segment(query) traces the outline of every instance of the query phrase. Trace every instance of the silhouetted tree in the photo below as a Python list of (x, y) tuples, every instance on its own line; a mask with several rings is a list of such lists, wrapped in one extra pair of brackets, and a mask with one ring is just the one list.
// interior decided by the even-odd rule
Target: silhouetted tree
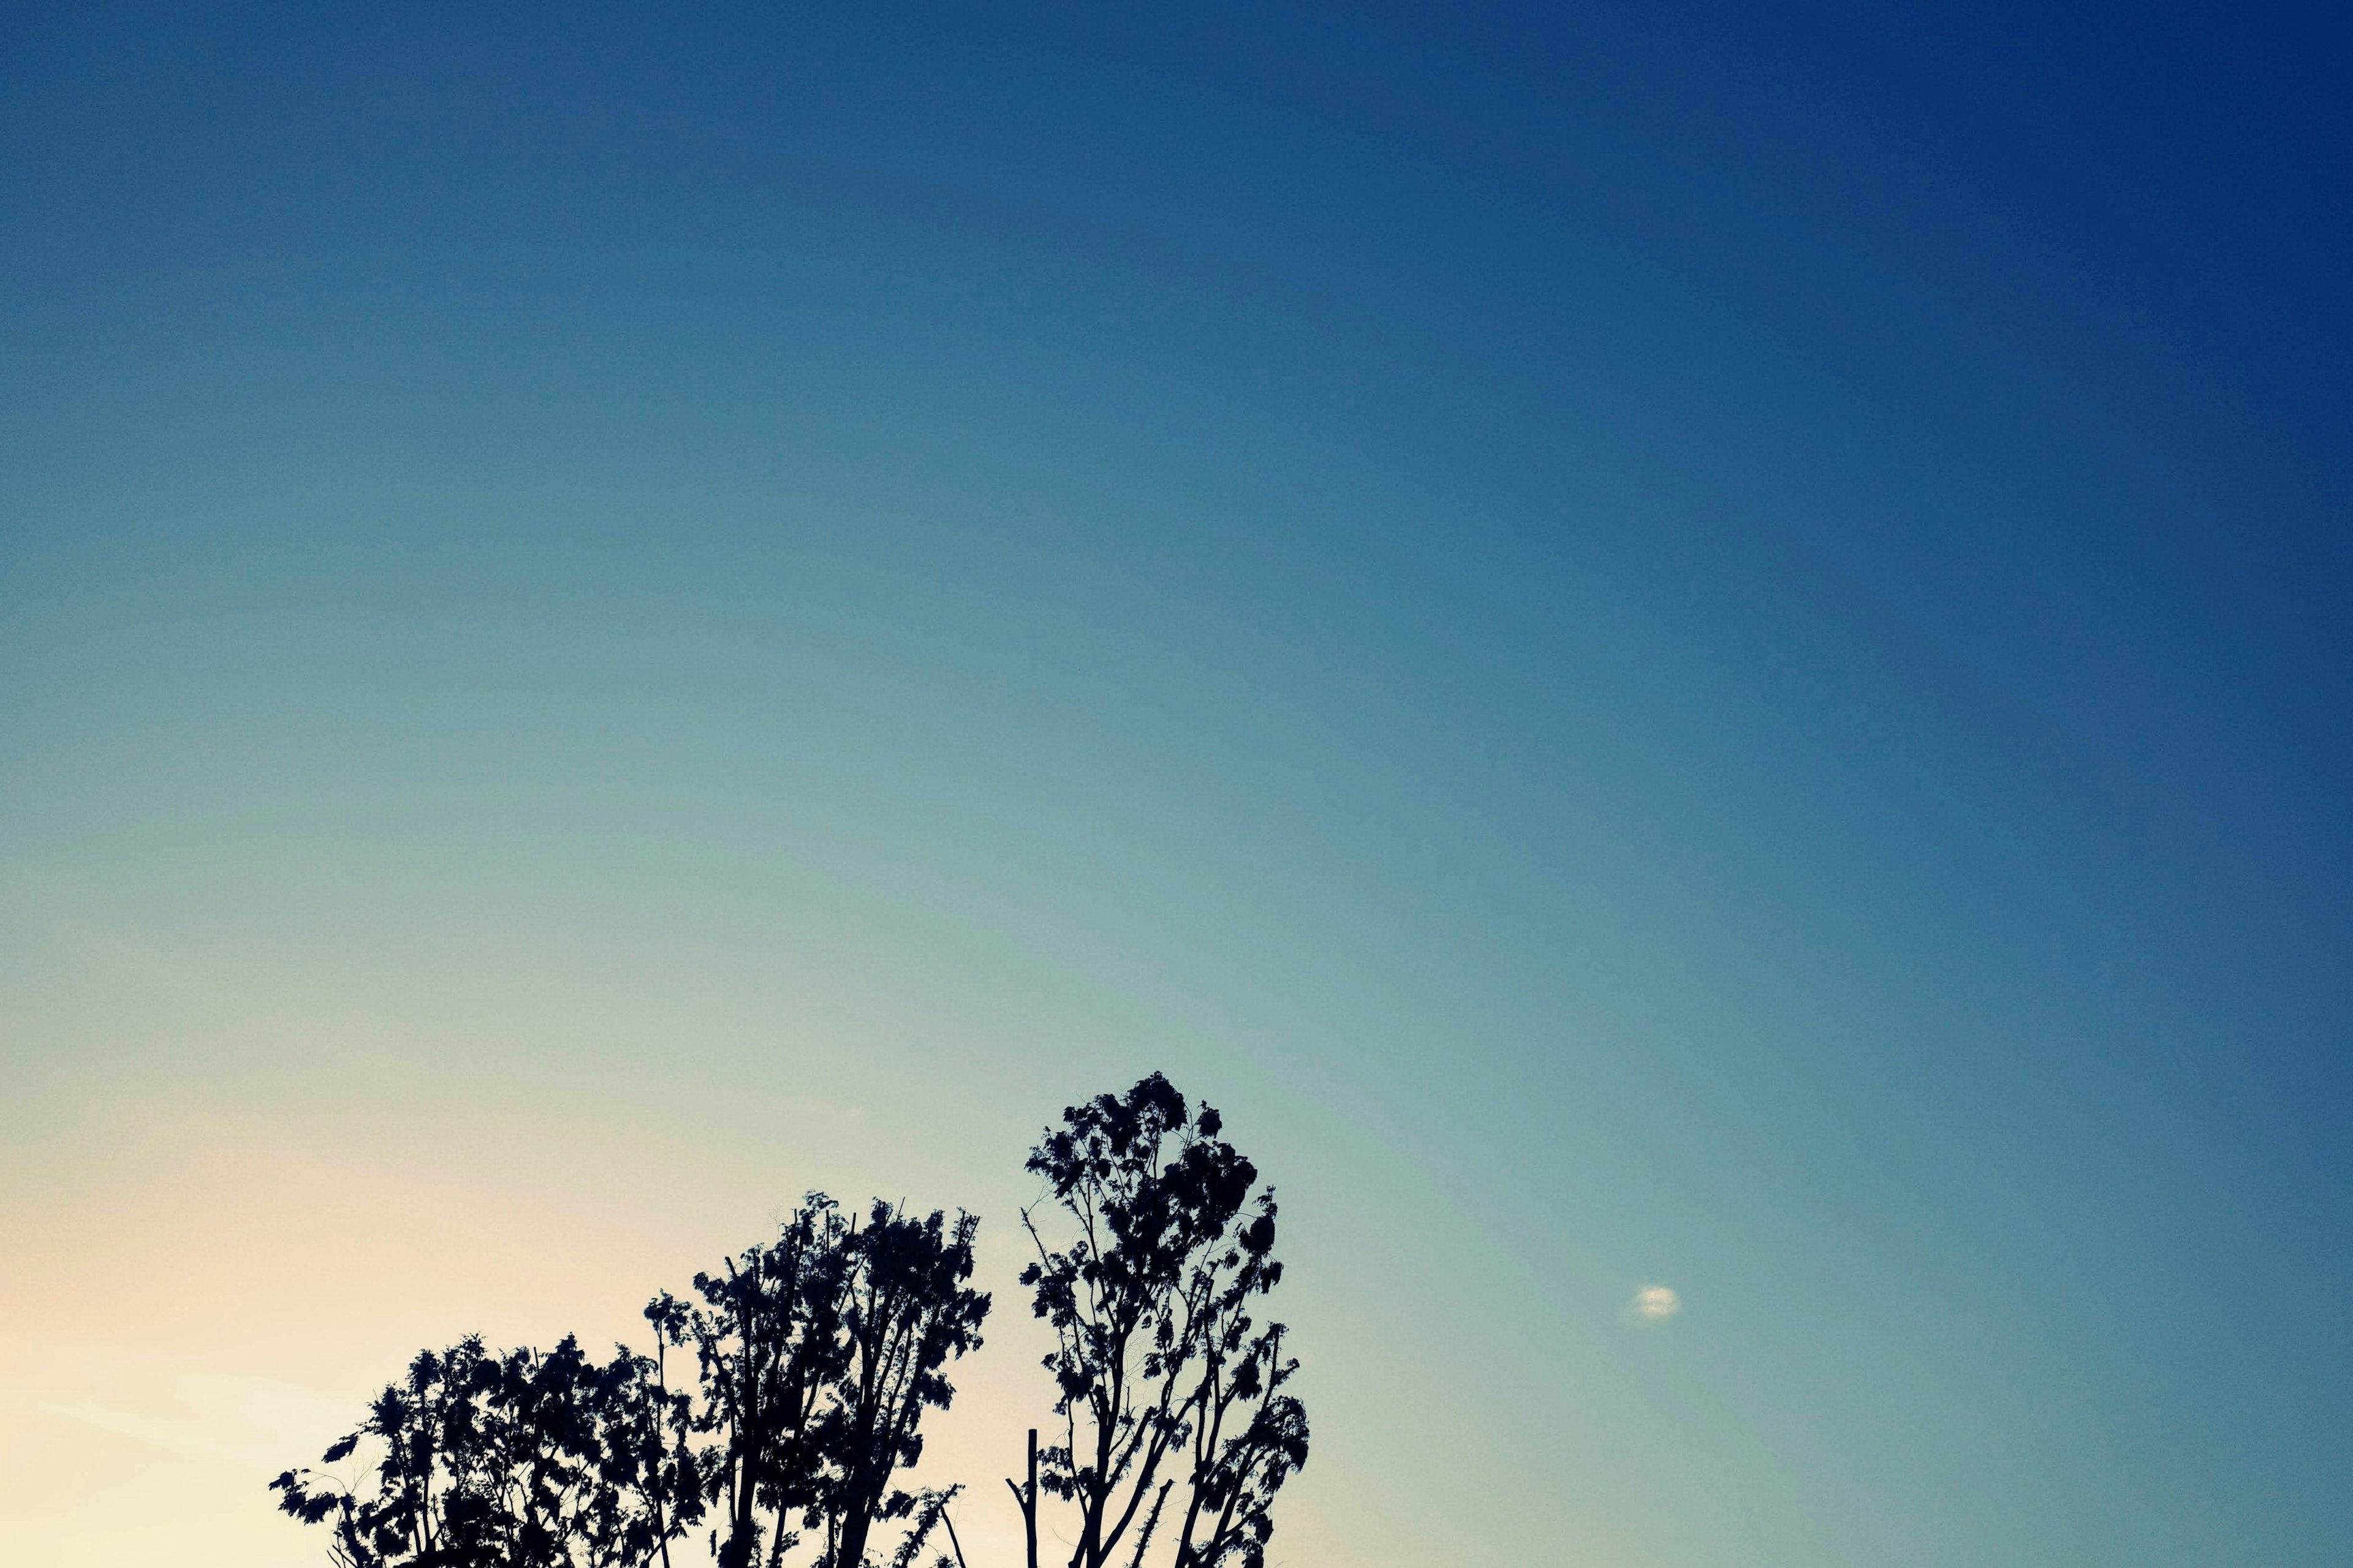
[[(568, 1336), (552, 1351), (490, 1352), (478, 1337), (419, 1354), (322, 1459), (357, 1477), (290, 1468), (270, 1483), (284, 1512), (329, 1528), (328, 1556), (344, 1568), (671, 1568), (671, 1545), (703, 1529), (719, 1568), (913, 1568), (937, 1530), (964, 1562), (947, 1510), (961, 1489), (910, 1489), (897, 1482), (923, 1456), (923, 1415), (953, 1401), (948, 1363), (977, 1348), (991, 1299), (970, 1287), (977, 1221), (968, 1214), (913, 1215), (879, 1200), (860, 1220), (812, 1193), (766, 1245), (752, 1247), (646, 1307), (655, 1353), (594, 1361)], [(1282, 1325), (1251, 1315), (1279, 1279), (1273, 1194), (1221, 1134), (1221, 1121), (1156, 1076), (1068, 1110), (1029, 1156), (1049, 1195), (1022, 1213), (1037, 1258), (1020, 1276), (1056, 1337), (1051, 1355), (1062, 1441), (1040, 1450), (1032, 1431), (1028, 1486), (1013, 1485), (1028, 1525), (1028, 1568), (1037, 1568), (1040, 1494), (1074, 1504), (1080, 1529), (1070, 1568), (1142, 1567), (1151, 1552), (1181, 1568), (1263, 1568), (1275, 1495), (1308, 1456), (1308, 1429)]]
[(406, 1378), (380, 1394), (361, 1426), (325, 1451), (322, 1463), (341, 1464), (367, 1445), (376, 1451), (372, 1478), (356, 1486), (340, 1484), (310, 1469), (288, 1470), (272, 1482), (283, 1510), (305, 1521), (331, 1524), (330, 1556), (344, 1568), (629, 1568), (648, 1563), (693, 1521), (695, 1505), (680, 1509), (659, 1462), (649, 1468), (616, 1461), (619, 1437), (649, 1413), (658, 1420), (665, 1397), (649, 1380), (653, 1364), (621, 1350), (610, 1364), (597, 1365), (568, 1337), (551, 1352), (521, 1350), (498, 1357), (475, 1338), (413, 1358)]
[[(1272, 1257), (1276, 1210), (1271, 1188), (1255, 1192), (1256, 1168), (1220, 1136), (1221, 1120), (1208, 1106), (1191, 1115), (1185, 1098), (1156, 1073), (1126, 1091), (1071, 1108), (1033, 1150), (1027, 1167), (1045, 1181), (1049, 1196), (1022, 1214), (1038, 1256), (1021, 1275), (1058, 1342), (1044, 1363), (1055, 1379), (1063, 1440), (1041, 1452), (1039, 1486), (1075, 1505), (1080, 1517), (1071, 1568), (1103, 1568), (1118, 1552), (1140, 1566), (1166, 1523), (1176, 1568), (1262, 1568), (1274, 1495), (1306, 1458), (1309, 1435), (1303, 1406), (1283, 1389), (1297, 1367), (1283, 1352), (1283, 1326), (1254, 1322), (1250, 1305), (1279, 1283), (1282, 1266)], [(1035, 1490), (1023, 1500), (1031, 1542), (1038, 1538)]]
[(699, 1302), (684, 1302), (664, 1292), (647, 1307), (646, 1316), (667, 1346), (691, 1346), (697, 1357), (701, 1398), (692, 1416), (694, 1429), (714, 1440), (702, 1459), (703, 1495), (721, 1510), (712, 1536), (720, 1568), (751, 1568), (765, 1542), (769, 1563), (779, 1564), (825, 1497), (827, 1458), (821, 1427), (826, 1393), (847, 1363), (842, 1315), (849, 1278), (848, 1224), (830, 1199), (813, 1194), (784, 1226), (777, 1240), (728, 1259), (723, 1274), (698, 1273), (692, 1282)]
[(961, 1212), (951, 1226), (937, 1210), (917, 1221), (878, 1201), (864, 1226), (849, 1235), (847, 1303), (842, 1314), (848, 1363), (835, 1390), (828, 1446), (834, 1476), (828, 1506), (828, 1542), (824, 1568), (862, 1568), (867, 1540), (875, 1522), (914, 1516), (897, 1562), (911, 1563), (945, 1507), (945, 1500), (890, 1489), (894, 1471), (916, 1464), (923, 1449), (919, 1426), (924, 1409), (949, 1405), (955, 1390), (941, 1371), (946, 1361), (977, 1348), (990, 1298), (968, 1288), (977, 1219)]
[(708, 1442), (698, 1462), (702, 1496), (718, 1511), (711, 1545), (721, 1568), (779, 1567), (807, 1536), (818, 1568), (865, 1568), (867, 1547), (878, 1522), (909, 1521), (900, 1553), (910, 1563), (942, 1516), (945, 1496), (893, 1488), (893, 1476), (920, 1458), (923, 1413), (949, 1405), (954, 1393), (943, 1367), (977, 1346), (990, 1299), (968, 1288), (977, 1221), (968, 1215), (911, 1217), (879, 1201), (862, 1224), (846, 1219), (830, 1200), (814, 1194), (783, 1226), (776, 1243), (744, 1250), (720, 1275), (698, 1274), (692, 1303), (663, 1293), (646, 1310), (662, 1345), (694, 1349), (700, 1388), (687, 1424)]
[(628, 1357), (626, 1370), (618, 1359), (608, 1373), (602, 1410), (601, 1473), (612, 1514), (599, 1527), (624, 1548), (617, 1562), (649, 1564), (658, 1557), (664, 1568), (670, 1568), (670, 1542), (684, 1537), (703, 1517), (703, 1462), (692, 1441), (691, 1397), (669, 1384), (668, 1345), (658, 1337), (656, 1357)]
[[(697, 1274), (691, 1300), (662, 1293), (646, 1309), (657, 1346), (651, 1358), (620, 1349), (609, 1364), (593, 1363), (569, 1336), (552, 1352), (490, 1352), (477, 1337), (414, 1357), (404, 1380), (385, 1389), (359, 1427), (326, 1450), (322, 1465), (362, 1464), (362, 1479), (349, 1484), (310, 1468), (285, 1471), (272, 1484), (284, 1512), (329, 1528), (329, 1556), (343, 1568), (640, 1568), (670, 1562), (670, 1545), (708, 1520), (711, 1553), (726, 1568), (782, 1568), (790, 1556), (818, 1568), (866, 1568), (877, 1525), (901, 1522), (892, 1565), (911, 1568), (956, 1492), (900, 1489), (893, 1479), (921, 1458), (923, 1415), (953, 1400), (946, 1363), (977, 1347), (990, 1299), (969, 1288), (976, 1222), (970, 1215), (911, 1216), (879, 1202), (860, 1224), (813, 1194), (767, 1245), (746, 1249), (717, 1274)], [(679, 1350), (691, 1349), (689, 1386), (671, 1381)]]

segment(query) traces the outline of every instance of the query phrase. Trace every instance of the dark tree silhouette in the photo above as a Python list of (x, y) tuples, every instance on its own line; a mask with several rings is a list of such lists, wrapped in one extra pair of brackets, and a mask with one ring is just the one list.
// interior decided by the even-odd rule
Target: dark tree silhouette
[(893, 1488), (893, 1476), (920, 1458), (922, 1415), (953, 1400), (944, 1363), (977, 1347), (990, 1299), (968, 1288), (977, 1221), (968, 1215), (912, 1218), (878, 1201), (862, 1225), (845, 1218), (829, 1199), (812, 1194), (770, 1246), (747, 1248), (719, 1276), (698, 1274), (693, 1304), (662, 1294), (646, 1310), (664, 1346), (694, 1348), (701, 1387), (689, 1424), (708, 1440), (701, 1468), (703, 1495), (717, 1511), (712, 1547), (721, 1568), (780, 1567), (807, 1535), (818, 1568), (862, 1568), (876, 1524), (909, 1520), (900, 1552), (910, 1562), (941, 1519), (945, 1499)]
[[(894, 1479), (921, 1457), (923, 1415), (953, 1400), (946, 1363), (977, 1347), (990, 1299), (969, 1288), (976, 1222), (971, 1215), (912, 1217), (881, 1202), (859, 1224), (814, 1194), (766, 1244), (694, 1279), (692, 1300), (660, 1294), (645, 1310), (657, 1343), (652, 1358), (619, 1349), (609, 1364), (593, 1363), (569, 1336), (552, 1352), (490, 1352), (477, 1337), (413, 1359), (405, 1380), (384, 1390), (359, 1427), (326, 1450), (323, 1466), (363, 1465), (363, 1480), (349, 1484), (309, 1468), (287, 1471), (271, 1483), (284, 1512), (329, 1528), (329, 1556), (343, 1568), (649, 1568), (708, 1519), (710, 1552), (726, 1568), (781, 1568), (790, 1560), (819, 1568), (866, 1568), (878, 1524), (898, 1524), (892, 1568), (912, 1568), (955, 1493), (894, 1487)], [(670, 1382), (691, 1362), (691, 1388)]]
[[(968, 1214), (913, 1215), (879, 1200), (861, 1219), (812, 1193), (766, 1245), (752, 1247), (646, 1307), (655, 1352), (594, 1361), (568, 1336), (552, 1351), (490, 1352), (478, 1337), (418, 1355), (321, 1462), (338, 1470), (289, 1469), (270, 1483), (285, 1513), (328, 1529), (328, 1557), (343, 1568), (672, 1568), (672, 1545), (701, 1532), (720, 1568), (914, 1568), (936, 1531), (964, 1562), (947, 1510), (961, 1489), (912, 1489), (898, 1483), (922, 1458), (923, 1414), (950, 1405), (949, 1363), (977, 1348), (991, 1299), (970, 1287), (977, 1221)], [(1144, 1567), (1148, 1552), (1177, 1568), (1263, 1568), (1275, 1494), (1307, 1458), (1308, 1431), (1281, 1323), (1258, 1323), (1251, 1310), (1279, 1281), (1273, 1194), (1221, 1134), (1221, 1121), (1155, 1076), (1066, 1111), (1029, 1157), (1049, 1194), (1022, 1214), (1037, 1258), (1021, 1274), (1057, 1341), (1045, 1363), (1055, 1378), (1062, 1441), (1040, 1450), (1031, 1431), (1028, 1485), (1012, 1485), (1028, 1525), (1028, 1568), (1037, 1568), (1040, 1496), (1061, 1498), (1079, 1516), (1071, 1568)]]
[(403, 1382), (386, 1387), (358, 1428), (327, 1449), (322, 1463), (341, 1464), (366, 1443), (379, 1450), (370, 1485), (344, 1486), (309, 1469), (289, 1470), (272, 1482), (283, 1510), (305, 1521), (331, 1523), (330, 1557), (346, 1568), (615, 1568), (649, 1563), (697, 1516), (691, 1488), (681, 1500), (670, 1462), (620, 1439), (642, 1427), (666, 1429), (669, 1401), (653, 1380), (654, 1364), (622, 1350), (607, 1366), (593, 1363), (569, 1336), (549, 1353), (522, 1350), (497, 1357), (472, 1337), (446, 1351), (419, 1352)]
[(714, 1551), (722, 1568), (751, 1568), (765, 1542), (767, 1562), (780, 1564), (825, 1495), (824, 1395), (845, 1365), (841, 1310), (848, 1279), (849, 1226), (830, 1200), (813, 1194), (783, 1226), (777, 1240), (728, 1259), (722, 1275), (697, 1273), (692, 1284), (699, 1301), (683, 1302), (664, 1291), (645, 1310), (664, 1347), (691, 1346), (697, 1359), (701, 1394), (692, 1416), (693, 1428), (712, 1441), (703, 1453), (703, 1493), (716, 1508)]
[(613, 1513), (604, 1529), (623, 1549), (616, 1563), (670, 1564), (670, 1542), (683, 1538), (703, 1517), (703, 1465), (692, 1443), (691, 1396), (669, 1385), (668, 1346), (658, 1338), (655, 1358), (631, 1357), (627, 1375), (608, 1375), (602, 1412), (601, 1472)]
[(827, 1568), (860, 1568), (872, 1525), (880, 1520), (916, 1516), (900, 1559), (910, 1563), (945, 1506), (932, 1507), (932, 1494), (918, 1496), (888, 1489), (893, 1470), (917, 1463), (923, 1447), (918, 1426), (924, 1409), (949, 1405), (955, 1390), (940, 1371), (946, 1361), (976, 1348), (991, 1300), (964, 1284), (971, 1278), (976, 1219), (963, 1213), (949, 1226), (938, 1211), (916, 1221), (877, 1201), (863, 1229), (850, 1235), (848, 1303), (843, 1312), (849, 1363), (836, 1388), (828, 1448), (836, 1477), (828, 1500)]
[[(1045, 1180), (1049, 1195), (1022, 1215), (1038, 1256), (1021, 1275), (1058, 1343), (1044, 1363), (1055, 1379), (1063, 1440), (1041, 1452), (1038, 1486), (1076, 1506), (1079, 1530), (1071, 1568), (1104, 1568), (1117, 1554), (1140, 1566), (1163, 1530), (1176, 1568), (1263, 1568), (1274, 1494), (1306, 1460), (1309, 1434), (1303, 1406), (1283, 1389), (1297, 1367), (1283, 1352), (1283, 1326), (1254, 1323), (1250, 1307), (1280, 1282), (1282, 1265), (1272, 1258), (1276, 1209), (1271, 1188), (1255, 1192), (1256, 1168), (1220, 1136), (1221, 1118), (1208, 1106), (1191, 1115), (1185, 1098), (1156, 1073), (1126, 1092), (1071, 1108), (1033, 1150), (1027, 1167)], [(1035, 1552), (1038, 1498), (1017, 1485)]]

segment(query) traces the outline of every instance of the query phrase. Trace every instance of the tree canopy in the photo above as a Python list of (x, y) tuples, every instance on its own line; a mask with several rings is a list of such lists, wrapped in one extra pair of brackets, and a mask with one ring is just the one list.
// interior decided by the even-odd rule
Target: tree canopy
[[(270, 1483), (283, 1512), (327, 1530), (327, 1557), (340, 1568), (670, 1568), (676, 1553), (730, 1568), (914, 1568), (929, 1549), (938, 1568), (966, 1568), (949, 1511), (963, 1487), (913, 1486), (926, 1413), (950, 1406), (953, 1364), (980, 1348), (991, 1296), (972, 1287), (977, 1218), (876, 1201), (860, 1215), (811, 1193), (767, 1241), (746, 1248), (646, 1306), (650, 1354), (620, 1346), (600, 1362), (567, 1335), (552, 1350), (492, 1351), (477, 1337), (418, 1353), (314, 1467), (288, 1469)], [(1117, 1551), (1130, 1568), (1263, 1568), (1276, 1491), (1306, 1461), (1308, 1432), (1282, 1323), (1257, 1321), (1255, 1303), (1279, 1284), (1273, 1193), (1222, 1135), (1222, 1120), (1156, 1075), (1067, 1110), (1029, 1156), (1043, 1191), (1021, 1216), (1035, 1258), (1019, 1277), (1053, 1336), (1050, 1445), (1030, 1432), (1029, 1484), (1013, 1484), (1034, 1568), (1047, 1506), (1067, 1511), (1071, 1568), (1103, 1568)]]
[(1054, 1375), (1063, 1441), (1042, 1452), (1044, 1489), (1077, 1507), (1080, 1524), (1071, 1568), (1103, 1568), (1123, 1546), (1140, 1563), (1161, 1529), (1172, 1529), (1176, 1568), (1263, 1567), (1274, 1495), (1306, 1458), (1309, 1434), (1303, 1405), (1283, 1389), (1296, 1373), (1282, 1322), (1256, 1322), (1252, 1304), (1280, 1283), (1282, 1265), (1272, 1257), (1277, 1211), (1271, 1188), (1257, 1188), (1257, 1168), (1222, 1138), (1219, 1113), (1203, 1105), (1196, 1115), (1166, 1079), (1155, 1073), (1127, 1091), (1071, 1108), (1033, 1150), (1027, 1167), (1045, 1180), (1049, 1194), (1021, 1216), (1037, 1255), (1021, 1275), (1058, 1342), (1044, 1365)]

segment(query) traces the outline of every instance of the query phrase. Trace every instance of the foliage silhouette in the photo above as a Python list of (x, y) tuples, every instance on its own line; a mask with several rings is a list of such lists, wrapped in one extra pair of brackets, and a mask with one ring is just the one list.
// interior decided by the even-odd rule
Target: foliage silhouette
[[(936, 1531), (949, 1538), (935, 1568), (963, 1568), (949, 1507), (962, 1490), (900, 1485), (923, 1455), (923, 1417), (952, 1404), (951, 1363), (978, 1348), (991, 1298), (971, 1288), (977, 1219), (876, 1203), (860, 1217), (812, 1193), (765, 1245), (753, 1246), (646, 1306), (653, 1354), (621, 1348), (599, 1363), (567, 1335), (553, 1351), (491, 1352), (477, 1336), (417, 1354), (314, 1468), (288, 1469), (270, 1483), (283, 1512), (327, 1529), (329, 1559), (346, 1568), (672, 1568), (672, 1546), (693, 1539), (723, 1568), (915, 1568)], [(1179, 1568), (1263, 1568), (1275, 1493), (1305, 1461), (1309, 1435), (1281, 1323), (1257, 1323), (1251, 1308), (1279, 1282), (1273, 1198), (1206, 1105), (1197, 1112), (1156, 1073), (1128, 1090), (1067, 1110), (1027, 1162), (1047, 1190), (1022, 1215), (1037, 1257), (1020, 1275), (1056, 1343), (1048, 1358), (1062, 1441), (1041, 1450), (1030, 1432), (1028, 1486), (1012, 1485), (1036, 1568), (1041, 1497), (1060, 1499), (1078, 1515), (1071, 1568), (1143, 1567), (1148, 1552)]]
[(683, 1303), (664, 1291), (649, 1305), (645, 1314), (664, 1347), (691, 1346), (696, 1358), (699, 1389), (689, 1421), (694, 1433), (710, 1440), (701, 1450), (703, 1495), (717, 1510), (712, 1546), (721, 1568), (750, 1568), (765, 1539), (772, 1564), (798, 1543), (798, 1531), (818, 1509), (827, 1479), (822, 1423), (825, 1393), (839, 1377), (844, 1360), (841, 1312), (849, 1269), (849, 1226), (830, 1200), (813, 1194), (784, 1226), (776, 1241), (726, 1260), (722, 1274), (697, 1273), (692, 1283), (697, 1300)]
[(828, 1498), (828, 1563), (862, 1565), (866, 1541), (875, 1521), (917, 1515), (909, 1539), (917, 1547), (940, 1510), (929, 1508), (929, 1497), (886, 1489), (895, 1468), (913, 1466), (922, 1457), (920, 1424), (924, 1409), (949, 1405), (955, 1390), (940, 1370), (948, 1360), (977, 1348), (990, 1298), (964, 1285), (972, 1274), (976, 1218), (962, 1214), (947, 1227), (937, 1211), (919, 1222), (877, 1202), (862, 1231), (853, 1230), (849, 1245), (853, 1260), (844, 1323), (849, 1364), (838, 1384), (830, 1447), (835, 1480)]
[(323, 1464), (343, 1462), (366, 1440), (382, 1445), (371, 1490), (342, 1486), (308, 1469), (288, 1470), (271, 1483), (285, 1511), (307, 1522), (331, 1524), (330, 1557), (344, 1568), (607, 1568), (649, 1563), (698, 1516), (694, 1488), (678, 1484), (692, 1463), (663, 1440), (676, 1426), (677, 1407), (654, 1379), (655, 1364), (623, 1350), (604, 1366), (593, 1363), (568, 1335), (551, 1353), (524, 1350), (494, 1356), (477, 1337), (413, 1358), (405, 1379), (383, 1391), (358, 1428), (325, 1451)]
[[(1165, 1521), (1173, 1527), (1176, 1568), (1263, 1568), (1275, 1493), (1307, 1459), (1308, 1426), (1303, 1405), (1283, 1390), (1298, 1366), (1284, 1352), (1284, 1325), (1255, 1323), (1250, 1307), (1281, 1280), (1282, 1266), (1272, 1256), (1277, 1210), (1271, 1187), (1255, 1192), (1256, 1167), (1221, 1138), (1221, 1117), (1207, 1105), (1190, 1116), (1185, 1098), (1156, 1072), (1126, 1092), (1071, 1108), (1032, 1151), (1027, 1168), (1045, 1180), (1048, 1195), (1022, 1214), (1038, 1257), (1020, 1276), (1058, 1341), (1044, 1364), (1055, 1378), (1063, 1441), (1042, 1451), (1039, 1485), (1079, 1512), (1071, 1568), (1103, 1568), (1125, 1543), (1130, 1563), (1141, 1565)], [(1038, 1502), (1033, 1491), (1024, 1503), (1034, 1542)]]
[[(663, 1292), (646, 1308), (658, 1354), (650, 1358), (622, 1349), (600, 1366), (568, 1337), (552, 1352), (491, 1353), (478, 1338), (414, 1358), (405, 1380), (384, 1390), (359, 1427), (327, 1449), (322, 1464), (339, 1466), (368, 1444), (375, 1463), (356, 1485), (306, 1469), (289, 1470), (271, 1483), (284, 1512), (330, 1528), (329, 1556), (343, 1568), (633, 1568), (670, 1562), (670, 1546), (708, 1519), (711, 1552), (726, 1568), (783, 1567), (806, 1542), (816, 1568), (863, 1568), (876, 1525), (905, 1520), (892, 1562), (911, 1568), (953, 1494), (896, 1489), (892, 1478), (921, 1457), (923, 1413), (952, 1402), (945, 1363), (977, 1347), (990, 1299), (968, 1288), (976, 1221), (967, 1215), (913, 1217), (879, 1202), (862, 1223), (847, 1220), (829, 1199), (813, 1194), (766, 1244), (694, 1279), (691, 1301)], [(673, 1390), (667, 1378), (678, 1350), (691, 1350), (694, 1386)]]

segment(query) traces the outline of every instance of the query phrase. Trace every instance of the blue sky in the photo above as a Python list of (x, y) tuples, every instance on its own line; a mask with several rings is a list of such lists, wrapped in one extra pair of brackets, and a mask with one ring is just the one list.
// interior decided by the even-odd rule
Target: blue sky
[(987, 1482), (1039, 1402), (1008, 1237), (1026, 1142), (1061, 1104), (1157, 1067), (1214, 1103), (1281, 1187), (1316, 1447), (1277, 1537), (1297, 1563), (2324, 1563), (2348, 1558), (2348, 499), (2353, 437), (2343, 21), (2206, 11), (1486, 10), (903, 8), (881, 16), (412, 6), (375, 17), (88, 6), (12, 12), (0, 48), (0, 1555), (69, 1563), (314, 1562), (260, 1489), (418, 1344), (474, 1327), (515, 1339), (607, 1331), (810, 1185), (977, 1207), (997, 1237), (1000, 1314), (936, 1459)]

